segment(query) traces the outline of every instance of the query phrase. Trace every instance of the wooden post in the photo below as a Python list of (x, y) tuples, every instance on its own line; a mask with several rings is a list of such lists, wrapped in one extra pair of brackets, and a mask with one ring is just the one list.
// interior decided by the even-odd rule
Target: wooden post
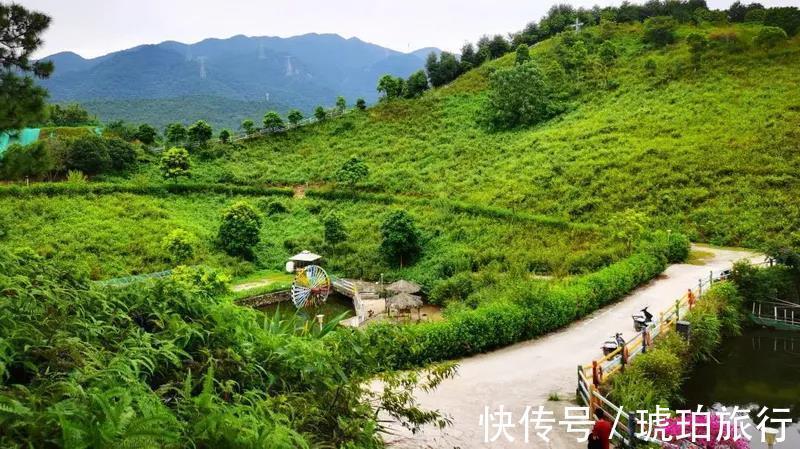
[(592, 384), (589, 389), (589, 397), (590, 395), (588, 407), (589, 405), (589, 417), (594, 416), (595, 409), (597, 408), (596, 397), (596, 387)]
[(642, 353), (646, 353), (648, 349), (648, 341), (650, 338), (649, 331), (646, 327), (642, 332)]
[(701, 278), (698, 282), (698, 297), (701, 297), (702, 295), (702, 280)]
[(632, 413), (628, 413), (628, 441), (629, 439), (628, 448), (634, 448), (637, 442), (636, 435), (636, 416)]
[(597, 361), (593, 360), (592, 364), (592, 368), (593, 386), (597, 386), (601, 384), (602, 379), (600, 379), (599, 367)]
[(709, 279), (709, 284), (710, 286), (713, 285), (713, 270), (710, 270)]
[(676, 300), (676, 321), (679, 320), (680, 320), (680, 300)]

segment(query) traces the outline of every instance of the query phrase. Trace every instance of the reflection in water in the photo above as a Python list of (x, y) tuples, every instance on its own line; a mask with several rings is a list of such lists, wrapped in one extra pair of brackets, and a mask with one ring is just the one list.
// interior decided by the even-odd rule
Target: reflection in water
[[(787, 432), (787, 438), (784, 443), (776, 445), (776, 449), (800, 449), (800, 332), (747, 329), (741, 337), (727, 338), (715, 356), (719, 362), (713, 361), (697, 364), (684, 388), (685, 408), (694, 408), (698, 405), (750, 408), (752, 418), (764, 406), (772, 408), (791, 408), (790, 415), (775, 415), (776, 419), (791, 417), (795, 423)], [(767, 448), (760, 441), (754, 441), (750, 443), (753, 449)], [(751, 431), (752, 436), (759, 440), (758, 431)]]
[(281, 315), (291, 315), (296, 312), (299, 318), (305, 321), (311, 320), (315, 320), (316, 315), (320, 314), (324, 315), (324, 321), (327, 322), (332, 319), (345, 312), (350, 312), (345, 318), (350, 317), (354, 315), (352, 300), (346, 297), (332, 293), (324, 304), (318, 307), (304, 308), (297, 311), (290, 300), (279, 303), (265, 306), (258, 309), (270, 316), (274, 315), (277, 310), (280, 310)]

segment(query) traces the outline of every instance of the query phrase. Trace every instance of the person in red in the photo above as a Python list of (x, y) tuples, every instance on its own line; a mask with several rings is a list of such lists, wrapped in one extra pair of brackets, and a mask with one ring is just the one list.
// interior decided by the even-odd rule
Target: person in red
[(594, 413), (596, 419), (589, 441), (589, 449), (609, 449), (610, 440), (612, 431), (612, 423), (606, 419), (605, 412), (600, 407), (596, 407)]

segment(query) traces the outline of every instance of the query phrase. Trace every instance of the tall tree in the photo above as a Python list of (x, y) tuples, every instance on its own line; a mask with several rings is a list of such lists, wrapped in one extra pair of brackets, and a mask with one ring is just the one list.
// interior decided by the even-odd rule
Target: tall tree
[(255, 209), (247, 203), (239, 202), (234, 204), (224, 211), (218, 233), (218, 242), (229, 255), (237, 256), (252, 257), (252, 249), (260, 240), (261, 219)]
[(412, 262), (420, 253), (421, 249), (419, 233), (413, 219), (406, 211), (401, 210), (390, 213), (380, 228), (382, 239), (380, 249), (386, 259), (393, 264), (397, 264), (401, 267), (405, 264)]
[(342, 96), (338, 96), (335, 104), (336, 106), (336, 112), (340, 114), (344, 112), (346, 108), (346, 101), (344, 97)]
[(181, 177), (191, 177), (191, 164), (189, 154), (184, 148), (180, 148), (174, 147), (164, 152), (160, 162), (160, 169), (164, 179), (171, 180), (175, 182)]
[(283, 120), (277, 112), (273, 111), (268, 111), (265, 115), (263, 119), (263, 124), (265, 129), (274, 131), (281, 130), (284, 126)]
[(152, 145), (156, 140), (158, 136), (158, 132), (155, 128), (148, 124), (141, 124), (138, 128), (136, 134), (136, 138), (141, 142), (146, 145)]
[(383, 99), (389, 100), (401, 97), (404, 90), (405, 81), (401, 78), (397, 78), (391, 75), (384, 75), (379, 80), (377, 88), (378, 92), (383, 93)]
[(240, 128), (248, 135), (250, 135), (254, 133), (256, 128), (255, 127), (255, 123), (250, 119), (246, 119), (241, 123)]
[(294, 109), (288, 112), (287, 118), (291, 125), (296, 126), (299, 122), (303, 120), (303, 116), (302, 112), (296, 109)]
[(187, 133), (188, 138), (192, 146), (204, 147), (213, 136), (213, 129), (208, 123), (202, 120), (199, 120), (188, 128)]
[(465, 43), (461, 50), (461, 56), (460, 60), (461, 66), (461, 71), (465, 72), (471, 69), (480, 65), (477, 60), (477, 56), (474, 47), (471, 43)]
[(415, 98), (419, 96), (426, 90), (429, 88), (428, 79), (423, 69), (411, 74), (405, 84), (405, 97), (410, 98)]
[(46, 103), (47, 91), (35, 85), (32, 76), (43, 79), (49, 77), (54, 68), (51, 62), (31, 61), (30, 56), (42, 43), (41, 35), (49, 26), (51, 18), (41, 13), (28, 10), (22, 6), (15, 4), (8, 5), (0, 4), (0, 129), (20, 129), (31, 123), (43, 122), (46, 117)]
[(178, 146), (184, 145), (187, 138), (187, 131), (183, 124), (177, 123), (172, 123), (166, 127), (164, 136), (165, 136), (167, 145)]

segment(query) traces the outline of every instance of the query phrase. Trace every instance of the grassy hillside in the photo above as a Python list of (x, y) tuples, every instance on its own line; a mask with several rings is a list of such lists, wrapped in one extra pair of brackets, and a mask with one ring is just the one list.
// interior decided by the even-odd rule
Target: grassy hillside
[[(446, 203), (428, 205), (401, 203), (390, 205), (366, 202), (290, 199), (262, 196), (233, 196), (217, 194), (163, 195), (137, 195), (126, 192), (100, 195), (6, 198), (0, 206), (7, 228), (5, 242), (12, 246), (28, 246), (41, 256), (63, 263), (98, 280), (121, 276), (166, 270), (174, 266), (161, 242), (174, 229), (184, 229), (196, 237), (195, 255), (187, 264), (204, 264), (240, 276), (259, 268), (281, 270), (288, 257), (304, 249), (309, 249), (326, 255), (329, 269), (336, 274), (376, 279), (383, 273), (408, 276), (430, 287), (434, 282), (462, 271), (490, 271), (497, 274), (510, 273), (515, 276), (525, 273), (561, 275), (592, 272), (628, 254), (624, 246), (600, 229), (543, 223), (532, 220), (485, 217), (457, 210)], [(255, 260), (248, 261), (226, 255), (214, 244), (223, 208), (242, 200), (254, 205), (263, 215), (261, 242), (255, 249)], [(384, 215), (401, 208), (409, 212), (420, 227), (425, 250), (419, 262), (401, 272), (394, 269), (380, 255), (380, 225)], [(333, 246), (324, 242), (322, 220), (333, 212), (340, 217), (348, 235), (346, 240)], [(282, 203), (286, 212), (270, 213), (273, 203)]]
[[(257, 140), (226, 158), (204, 164), (197, 175), (207, 180), (234, 179), (240, 182), (288, 184), (331, 182), (337, 168), (353, 154), (365, 160), (371, 169), (370, 184), (373, 189), (434, 197), (450, 197), (483, 204), (495, 204), (578, 221), (603, 222), (625, 208), (645, 212), (655, 226), (685, 229), (695, 240), (757, 247), (774, 238), (789, 239), (798, 229), (800, 210), (796, 204), (800, 111), (800, 42), (797, 38), (772, 50), (759, 49), (751, 43), (760, 25), (680, 27), (678, 42), (659, 51), (641, 43), (641, 25), (622, 25), (603, 31), (620, 50), (620, 56), (608, 75), (617, 88), (595, 87), (587, 77), (577, 77), (568, 112), (538, 126), (494, 133), (478, 125), (475, 118), (484, 106), (490, 71), (513, 64), (513, 54), (492, 62), (417, 100), (396, 100), (357, 114), (288, 133)], [(691, 67), (684, 37), (694, 31), (710, 36), (712, 45), (697, 69)], [(556, 59), (558, 38), (538, 44), (532, 51), (533, 58), (544, 61)], [(655, 75), (643, 69), (647, 59), (656, 62)], [(600, 28), (585, 31), (600, 41)]]

